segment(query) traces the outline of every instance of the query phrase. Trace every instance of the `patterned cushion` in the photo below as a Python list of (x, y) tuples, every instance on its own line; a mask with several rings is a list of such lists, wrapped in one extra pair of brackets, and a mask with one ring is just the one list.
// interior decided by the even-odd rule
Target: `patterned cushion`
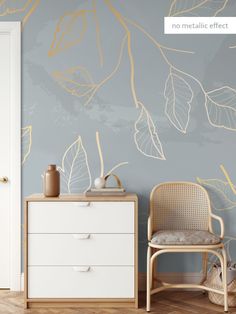
[(163, 231), (159, 231), (154, 234), (151, 241), (152, 244), (161, 245), (206, 245), (217, 244), (221, 242), (220, 238), (218, 236), (211, 233), (207, 231), (195, 230), (167, 230)]

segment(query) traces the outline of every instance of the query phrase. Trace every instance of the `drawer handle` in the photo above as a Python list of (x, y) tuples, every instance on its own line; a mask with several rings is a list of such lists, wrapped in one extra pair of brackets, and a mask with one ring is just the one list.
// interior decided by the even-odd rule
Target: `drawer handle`
[(87, 266), (83, 267), (73, 267), (73, 270), (76, 272), (88, 272), (92, 269), (91, 268), (90, 266)]
[(81, 207), (90, 207), (91, 206), (91, 202), (81, 202), (79, 203), (75, 203), (76, 206)]
[(92, 234), (73, 234), (73, 238), (76, 239), (83, 240), (90, 239), (91, 235)]

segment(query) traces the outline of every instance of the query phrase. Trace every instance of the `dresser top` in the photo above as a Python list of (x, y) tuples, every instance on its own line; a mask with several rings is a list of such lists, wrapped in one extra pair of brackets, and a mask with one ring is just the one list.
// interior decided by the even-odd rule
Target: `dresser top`
[(54, 202), (61, 201), (111, 201), (137, 201), (138, 199), (137, 195), (135, 194), (127, 193), (124, 195), (105, 195), (87, 196), (83, 194), (62, 194), (57, 197), (46, 197), (42, 194), (32, 194), (25, 198), (26, 201), (56, 201)]

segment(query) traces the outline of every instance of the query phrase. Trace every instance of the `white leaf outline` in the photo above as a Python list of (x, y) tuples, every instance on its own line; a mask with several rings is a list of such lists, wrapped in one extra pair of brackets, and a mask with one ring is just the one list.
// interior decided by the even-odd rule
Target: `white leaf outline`
[[(86, 192), (91, 186), (91, 175), (89, 166), (88, 162), (87, 153), (83, 145), (82, 141), (81, 136), (77, 136), (79, 137), (68, 147), (63, 156), (62, 161), (62, 166), (57, 168), (58, 169), (62, 175), (62, 179), (63, 179), (65, 184), (66, 184), (67, 189), (67, 193), (71, 193), (71, 189), (72, 179), (74, 175), (73, 170), (77, 157), (78, 159), (78, 155), (82, 149), (82, 151), (84, 155), (86, 168), (87, 170), (89, 184), (88, 187), (82, 192)], [(65, 164), (67, 156), (75, 146), (76, 148), (75, 153), (72, 159), (72, 162), (69, 170), (67, 175), (67, 172), (66, 166)], [(73, 184), (75, 183), (74, 181)]]
[(229, 206), (222, 208), (216, 208), (214, 209), (219, 211), (224, 210), (229, 210), (236, 207), (236, 202), (233, 201), (228, 198), (224, 191), (223, 191), (217, 186), (216, 185), (217, 182), (222, 185), (226, 187), (225, 188), (229, 187), (230, 190), (229, 183), (219, 179), (203, 179), (197, 178), (197, 182), (204, 187), (207, 187), (212, 188), (216, 191), (218, 192), (221, 197), (221, 198), (225, 200), (225, 202), (228, 202)]
[[(229, 86), (224, 86), (213, 90), (206, 93), (206, 100), (205, 104), (209, 123), (215, 127), (222, 128), (233, 131), (236, 131), (236, 94), (236, 90), (233, 88)], [(210, 95), (222, 90), (228, 90), (231, 92), (235, 93), (235, 108), (218, 103), (210, 97), (212, 96)], [(209, 111), (209, 106), (213, 104), (214, 105), (217, 112), (216, 115), (217, 115), (216, 119), (220, 122), (214, 122), (211, 116), (210, 109)], [(221, 122), (222, 117), (222, 114), (226, 115), (228, 115), (227, 119), (228, 118), (229, 125), (234, 122), (235, 126), (233, 127), (231, 126), (227, 126), (227, 124)], [(235, 116), (235, 121), (230, 121), (230, 119), (233, 119), (232, 114), (230, 115), (229, 116), (227, 111), (229, 110), (232, 111)], [(221, 110), (225, 110), (226, 111), (222, 113)]]
[(21, 129), (21, 138), (22, 144), (21, 142), (22, 150), (22, 162), (21, 160), (22, 165), (24, 164), (30, 154), (31, 150), (32, 142), (32, 125), (29, 125)]
[[(197, 1), (200, 3), (197, 3), (198, 4), (191, 6), (193, 7), (183, 9), (178, 11), (177, 9), (173, 14), (172, 10), (173, 12), (174, 7), (177, 3), (178, 2), (182, 3), (181, 2), (185, 1), (186, 4), (188, 2), (185, 0), (173, 0), (171, 4), (168, 16), (179, 16), (182, 14), (189, 13), (195, 10), (196, 9), (200, 8), (209, 2), (212, 2), (212, 0), (200, 0), (194, 1), (197, 2)], [(222, 6), (217, 10), (216, 11), (213, 16), (217, 16), (217, 14), (221, 12), (226, 6), (229, 0), (222, 0)]]
[[(171, 68), (170, 67), (170, 72), (165, 83), (164, 95), (166, 99), (165, 112), (169, 120), (174, 126), (178, 130), (183, 133), (186, 133), (187, 128), (189, 123), (191, 107), (191, 103), (193, 99), (193, 91), (190, 85), (181, 77), (177, 74), (172, 72)], [(191, 95), (189, 99), (186, 99), (185, 103), (188, 105), (187, 112), (186, 117), (187, 115), (187, 120), (184, 126), (182, 124), (177, 117), (176, 112), (177, 102), (178, 104), (177, 97), (177, 93), (175, 89), (174, 78), (178, 79), (179, 80), (183, 83), (185, 88), (187, 87), (190, 92)], [(173, 111), (173, 117), (171, 117), (169, 112), (168, 110), (168, 106), (172, 101), (173, 105), (172, 103)], [(169, 93), (168, 91), (168, 87), (169, 83), (171, 85), (172, 93), (173, 100), (170, 99), (170, 95), (171, 91)], [(181, 119), (182, 121), (185, 119)]]
[[(156, 128), (149, 113), (145, 107), (141, 102), (137, 102), (141, 108), (140, 114), (134, 125), (135, 127), (134, 139), (137, 149), (144, 155), (148, 157), (156, 158), (157, 159), (166, 160), (165, 156), (163, 152), (162, 145), (157, 133), (156, 132)], [(145, 117), (146, 125), (147, 129), (148, 127), (149, 137), (150, 135), (151, 146), (153, 146), (155, 151), (158, 153), (156, 154), (144, 152), (147, 148), (147, 144), (145, 144), (145, 149), (142, 148), (143, 144), (143, 143), (140, 144), (138, 139), (137, 138), (137, 137), (141, 132), (138, 125), (142, 119), (144, 119)]]

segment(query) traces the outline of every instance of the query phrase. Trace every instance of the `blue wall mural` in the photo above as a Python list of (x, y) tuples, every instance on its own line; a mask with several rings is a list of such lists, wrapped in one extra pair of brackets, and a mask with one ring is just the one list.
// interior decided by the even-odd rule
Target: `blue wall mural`
[[(148, 205), (149, 194), (153, 186), (164, 181), (197, 181), (209, 190), (214, 210), (224, 218), (226, 225), (226, 239), (228, 250), (232, 258), (236, 259), (236, 196), (233, 181), (236, 185), (236, 172), (234, 150), (236, 137), (236, 39), (235, 35), (164, 35), (164, 16), (236, 16), (236, 3), (232, 0), (187, 1), (183, 0), (87, 0), (49, 0), (6, 0), (0, 2), (0, 20), (22, 20), (22, 156), (23, 196), (42, 191), (42, 174), (48, 164), (56, 163), (62, 174), (62, 193), (81, 193), (90, 187), (94, 179), (100, 175), (101, 170), (98, 145), (101, 149), (106, 173), (114, 168), (128, 191), (138, 193), (140, 202), (139, 211), (139, 253), (140, 271), (145, 271)], [(200, 271), (200, 258), (194, 255), (181, 257), (177, 255), (175, 259), (161, 256), (160, 271)], [(229, 176), (219, 168), (222, 163)]]

